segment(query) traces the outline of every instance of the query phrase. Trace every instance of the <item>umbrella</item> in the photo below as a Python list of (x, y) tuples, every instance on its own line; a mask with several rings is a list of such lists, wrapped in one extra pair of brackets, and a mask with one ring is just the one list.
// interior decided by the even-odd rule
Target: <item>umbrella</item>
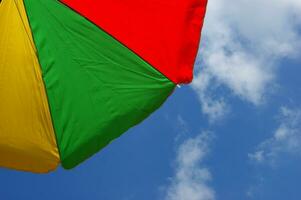
[(141, 122), (162, 105), (177, 85), (191, 82), (193, 67), (198, 48), (207, 1), (203, 0), (112, 0), (108, 1), (82, 0), (1, 0), (0, 6), (0, 166), (20, 170), (41, 173), (52, 171), (61, 163), (65, 169), (73, 168), (100, 150), (129, 129)]

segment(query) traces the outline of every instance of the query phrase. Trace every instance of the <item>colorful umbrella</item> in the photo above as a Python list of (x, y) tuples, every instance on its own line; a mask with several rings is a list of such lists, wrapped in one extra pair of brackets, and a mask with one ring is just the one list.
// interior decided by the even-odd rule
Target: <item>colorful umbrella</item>
[(71, 169), (101, 149), (130, 128), (138, 124), (158, 108), (173, 91), (176, 84), (189, 83), (192, 79), (192, 71), (199, 44), (200, 34), (206, 7), (207, 0), (88, 0), (3, 0), (0, 4), (0, 166), (39, 173), (54, 170), (60, 162), (64, 168)]

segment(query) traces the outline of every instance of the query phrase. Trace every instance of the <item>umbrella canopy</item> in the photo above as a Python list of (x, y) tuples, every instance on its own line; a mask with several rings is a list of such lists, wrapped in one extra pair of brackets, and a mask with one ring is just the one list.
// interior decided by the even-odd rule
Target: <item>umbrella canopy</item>
[(138, 124), (162, 105), (162, 104), (173, 91), (176, 84), (189, 83), (192, 79), (193, 66), (197, 51), (207, 0), (115, 0), (107, 1), (77, 0), (3, 0), (0, 4), (0, 150), (0, 166), (16, 169), (41, 173), (53, 170), (61, 163), (64, 168), (71, 169), (104, 147), (132, 127)]

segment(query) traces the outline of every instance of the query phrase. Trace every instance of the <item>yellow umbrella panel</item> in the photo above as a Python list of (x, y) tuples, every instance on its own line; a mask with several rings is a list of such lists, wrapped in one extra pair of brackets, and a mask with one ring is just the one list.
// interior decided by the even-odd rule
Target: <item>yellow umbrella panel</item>
[(41, 72), (27, 17), (25, 11), (24, 5), (22, 0), (5, 0), (0, 3), (0, 102), (0, 166), (39, 173), (46, 172), (55, 169), (59, 163), (59, 156), (45, 90)]

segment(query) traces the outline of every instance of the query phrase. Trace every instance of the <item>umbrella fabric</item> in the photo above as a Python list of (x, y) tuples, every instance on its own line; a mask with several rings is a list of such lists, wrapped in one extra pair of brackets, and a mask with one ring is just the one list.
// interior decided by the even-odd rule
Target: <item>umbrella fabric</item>
[(39, 173), (54, 170), (60, 162), (64, 168), (71, 169), (90, 157), (132, 127), (140, 123), (163, 104), (174, 90), (176, 84), (189, 83), (192, 79), (193, 66), (197, 51), (207, 0), (150, 0), (96, 1), (66, 0), (61, 2), (56, 0), (3, 0), (0, 4), (0, 142), (0, 166)]

